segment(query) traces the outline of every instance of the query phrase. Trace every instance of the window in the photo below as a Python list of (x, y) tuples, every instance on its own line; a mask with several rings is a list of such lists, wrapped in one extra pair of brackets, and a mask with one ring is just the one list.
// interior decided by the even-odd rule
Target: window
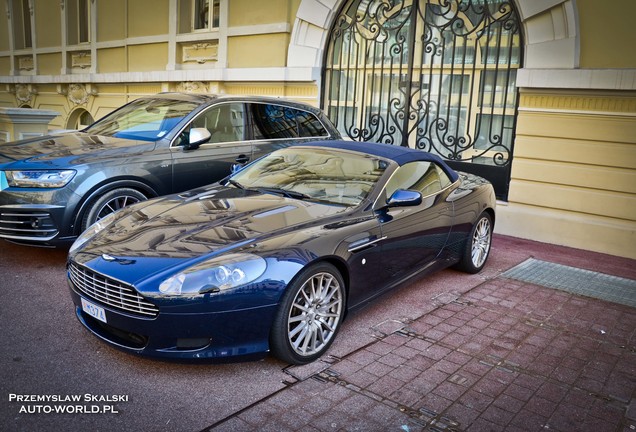
[(85, 128), (94, 123), (94, 119), (89, 112), (83, 109), (78, 109), (70, 115), (67, 125), (67, 128), (81, 130)]
[(193, 103), (166, 99), (138, 99), (117, 110), (90, 126), (85, 132), (92, 134), (110, 136), (147, 141), (155, 141), (164, 137), (187, 115), (197, 106)]
[(211, 134), (210, 143), (226, 142), (244, 141), (244, 127), (243, 104), (235, 103), (233, 104), (225, 104), (211, 108), (198, 117), (192, 122), (190, 127), (201, 128), (207, 128)]
[(208, 31), (219, 27), (220, 5), (220, 0), (179, 0), (179, 33), (186, 33), (198, 31)]
[(13, 17), (12, 15), (14, 42), (15, 49), (23, 49), (32, 47), (31, 28), (31, 15), (28, 0), (12, 0)]
[[(474, 146), (475, 152), (479, 151), (478, 155), (482, 155), (489, 151), (497, 151), (501, 149), (509, 148), (512, 144), (514, 124), (514, 116), (510, 115), (505, 116), (494, 114), (480, 114), (477, 118), (478, 122), (477, 133), (477, 138)], [(481, 164), (490, 164), (494, 163), (491, 158), (484, 158)], [(502, 157), (506, 157), (506, 153), (502, 153)]]
[(90, 0), (68, 0), (66, 8), (67, 26), (67, 44), (74, 45), (90, 42)]
[(331, 150), (299, 148), (290, 147), (265, 156), (254, 163), (251, 167), (234, 175), (233, 179), (248, 188), (268, 188), (281, 189), (289, 194), (299, 193), (306, 199), (350, 206), (357, 205), (366, 198), (384, 172), (388, 165), (385, 161), (371, 156)]
[(396, 170), (387, 184), (386, 189), (386, 198), (390, 197), (397, 189), (404, 189), (418, 191), (424, 196), (432, 195), (440, 191), (450, 184), (450, 180), (444, 171), (436, 164), (432, 162), (419, 161), (405, 164)]
[(515, 81), (516, 73), (497, 73), (497, 71), (486, 71), (482, 74), (481, 81), (482, 90), (480, 93), (480, 97), (478, 101), (479, 105), (485, 108), (489, 108), (493, 107), (500, 108), (505, 108), (508, 106), (516, 104), (516, 100)]
[(299, 137), (326, 137), (328, 134), (323, 125), (313, 114), (304, 111), (296, 110), (296, 119), (298, 123), (299, 133)]
[(78, 121), (77, 127), (78, 129), (82, 129), (90, 125), (94, 122), (94, 120), (90, 113), (86, 111), (79, 116)]
[(255, 139), (275, 139), (315, 137), (327, 137), (328, 133), (318, 118), (311, 113), (286, 107), (269, 104), (252, 104), (251, 108), (253, 123), (252, 131)]
[(456, 168), (481, 175), (493, 182), (497, 196), (505, 200), (508, 192), (517, 110), (518, 92), (516, 79), (523, 51), (522, 26), (513, 1), (504, 0), (353, 0), (344, 0), (339, 13), (332, 21), (333, 25), (326, 46), (323, 80), (324, 88), (322, 106), (341, 133), (354, 140), (380, 142), (425, 150), (446, 159)]

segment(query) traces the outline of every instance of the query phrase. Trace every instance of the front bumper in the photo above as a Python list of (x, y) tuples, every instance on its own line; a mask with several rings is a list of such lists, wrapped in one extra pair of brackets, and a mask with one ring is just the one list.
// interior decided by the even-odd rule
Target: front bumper
[(0, 207), (0, 238), (4, 238), (8, 240), (44, 243), (48, 242), (56, 238), (60, 232), (59, 225), (56, 221), (62, 219), (65, 208), (61, 206), (41, 205), (23, 205), (19, 206), (4, 206)]
[[(69, 286), (77, 318), (91, 333), (112, 346), (127, 352), (151, 357), (181, 360), (207, 360), (212, 361), (235, 360), (251, 360), (265, 357), (269, 349), (269, 332), (276, 309), (276, 305), (223, 312), (199, 313), (166, 313), (161, 311), (154, 317), (140, 317), (113, 308), (78, 293), (69, 279)], [(95, 318), (83, 310), (82, 298), (104, 309), (105, 322)]]
[(0, 191), (0, 238), (17, 242), (37, 244), (48, 244), (52, 245), (70, 242), (74, 237), (72, 230), (74, 210), (80, 201), (76, 195), (62, 188), (53, 190), (33, 189), (16, 191), (11, 189)]

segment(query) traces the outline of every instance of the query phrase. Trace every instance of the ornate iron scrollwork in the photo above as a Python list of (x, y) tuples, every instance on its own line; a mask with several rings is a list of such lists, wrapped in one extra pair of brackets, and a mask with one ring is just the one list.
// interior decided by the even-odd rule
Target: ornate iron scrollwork
[(324, 82), (324, 107), (342, 132), (354, 140), (366, 140), (413, 147), (432, 152), (452, 161), (464, 161), (495, 166), (506, 166), (510, 164), (517, 102), (516, 71), (520, 64), (520, 32), (518, 16), (510, 0), (353, 0), (348, 2), (337, 17), (331, 33), (326, 56)]

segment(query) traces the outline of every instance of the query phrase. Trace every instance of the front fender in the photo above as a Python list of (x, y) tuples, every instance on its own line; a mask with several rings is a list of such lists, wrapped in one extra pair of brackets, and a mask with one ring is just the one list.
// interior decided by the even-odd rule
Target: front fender
[(72, 229), (75, 235), (79, 235), (78, 228), (81, 224), (81, 220), (90, 203), (100, 196), (109, 191), (117, 188), (121, 188), (125, 187), (135, 189), (141, 191), (148, 198), (153, 198), (158, 196), (158, 193), (149, 185), (141, 181), (133, 179), (123, 178), (112, 181), (107, 179), (102, 182), (91, 189), (89, 193), (84, 195), (76, 209), (73, 221)]

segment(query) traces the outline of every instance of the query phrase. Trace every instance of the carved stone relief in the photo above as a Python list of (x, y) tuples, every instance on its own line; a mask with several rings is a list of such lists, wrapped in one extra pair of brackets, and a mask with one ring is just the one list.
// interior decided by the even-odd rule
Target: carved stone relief
[(182, 82), (178, 84), (176, 89), (178, 92), (201, 93), (209, 93), (208, 88), (206, 84), (202, 82)]

